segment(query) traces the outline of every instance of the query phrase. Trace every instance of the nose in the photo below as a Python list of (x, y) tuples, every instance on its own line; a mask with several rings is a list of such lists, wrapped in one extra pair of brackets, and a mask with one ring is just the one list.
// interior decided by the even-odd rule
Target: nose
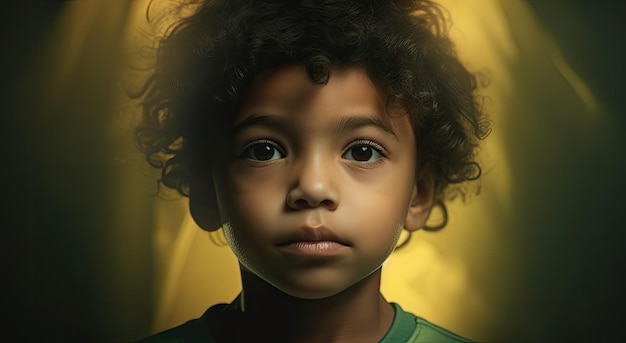
[(287, 206), (292, 209), (297, 210), (321, 207), (331, 210), (335, 210), (339, 204), (339, 196), (338, 191), (334, 185), (339, 172), (332, 158), (319, 153), (298, 161), (293, 168), (293, 183), (287, 194)]

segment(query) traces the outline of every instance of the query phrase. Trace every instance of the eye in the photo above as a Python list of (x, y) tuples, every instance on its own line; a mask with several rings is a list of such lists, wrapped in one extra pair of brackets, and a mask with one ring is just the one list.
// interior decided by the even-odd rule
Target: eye
[(266, 162), (282, 158), (284, 158), (285, 155), (282, 149), (275, 143), (269, 140), (258, 140), (246, 144), (242, 150), (241, 156), (249, 160), (253, 161), (262, 162)]
[(352, 144), (348, 149), (341, 157), (345, 159), (363, 163), (374, 163), (387, 155), (386, 151), (383, 147), (376, 143), (371, 141), (363, 140), (365, 141), (358, 141)]

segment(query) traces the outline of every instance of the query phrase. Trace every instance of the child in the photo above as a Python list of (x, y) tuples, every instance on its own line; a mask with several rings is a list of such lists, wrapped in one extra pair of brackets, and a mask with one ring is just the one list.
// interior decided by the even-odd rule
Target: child
[(463, 338), (402, 310), (398, 304), (387, 302), (380, 292), (381, 266), (397, 245), (402, 230), (434, 229), (425, 225), (433, 206), (462, 193), (462, 183), (479, 178), (480, 169), (473, 156), (478, 141), (487, 134), (487, 122), (478, 105), (475, 77), (460, 64), (447, 35), (442, 10), (429, 0), (203, 1), (192, 15), (179, 22), (160, 43), (157, 67), (143, 94), (144, 119), (136, 131), (139, 145), (153, 165), (162, 169), (162, 183), (189, 196), (191, 214), (198, 225), (209, 232), (221, 228), (241, 267), (242, 292), (229, 304), (214, 305), (200, 318), (147, 338), (143, 342), (466, 342)]

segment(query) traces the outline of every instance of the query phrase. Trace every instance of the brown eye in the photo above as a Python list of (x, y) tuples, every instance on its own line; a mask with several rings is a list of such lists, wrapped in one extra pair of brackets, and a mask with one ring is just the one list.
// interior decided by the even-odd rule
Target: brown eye
[(351, 149), (351, 154), (353, 159), (357, 161), (361, 161), (362, 162), (367, 161), (371, 158), (373, 154), (373, 150), (371, 147), (365, 146), (356, 146)]
[(244, 149), (242, 156), (250, 160), (255, 161), (261, 161), (263, 162), (275, 160), (284, 157), (282, 150), (274, 143), (270, 141), (258, 141), (249, 143)]
[(386, 155), (382, 147), (380, 147), (376, 144), (368, 141), (362, 144), (358, 144), (351, 147), (344, 153), (342, 157), (348, 160), (364, 163), (373, 163), (377, 161)]
[(276, 149), (272, 146), (268, 144), (260, 144), (252, 148), (251, 154), (253, 158), (264, 161), (269, 160), (274, 156)]

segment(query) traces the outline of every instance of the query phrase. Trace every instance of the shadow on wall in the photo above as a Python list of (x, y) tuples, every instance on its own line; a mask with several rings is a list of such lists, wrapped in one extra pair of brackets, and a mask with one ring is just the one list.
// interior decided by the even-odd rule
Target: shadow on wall
[[(144, 195), (132, 198), (147, 181), (141, 181), (126, 189), (121, 189), (138, 172), (125, 165), (119, 146), (132, 148), (132, 136), (115, 130), (117, 95), (120, 91), (117, 85), (119, 45), (132, 1), (42, 1), (11, 2), (9, 10), (2, 11), (3, 112), (0, 121), (2, 155), (6, 163), (1, 169), (4, 198), (2, 227), (5, 233), (3, 254), (6, 295), (5, 338), (11, 341), (46, 342), (110, 342), (122, 337), (141, 334), (149, 328), (152, 310), (150, 238), (150, 204)], [(122, 238), (112, 229), (120, 205), (131, 205), (125, 226), (117, 228), (126, 232)]]
[(512, 193), (517, 219), (510, 229), (520, 263), (520, 280), (513, 308), (522, 322), (518, 330), (548, 341), (588, 340), (601, 341), (624, 339), (624, 333), (615, 325), (622, 317), (624, 282), (616, 275), (625, 258), (621, 244), (626, 238), (622, 216), (626, 189), (625, 128), (625, 108), (623, 100), (625, 47), (615, 40), (622, 27), (617, 16), (623, 13), (624, 4), (617, 2), (565, 1), (531, 1), (541, 25), (548, 30), (543, 43), (530, 39), (522, 26), (516, 25), (518, 4), (504, 1), (503, 6), (513, 28), (517, 27), (514, 38), (520, 51), (531, 51), (541, 44), (545, 46), (543, 54), (532, 54), (511, 64), (511, 71), (517, 81), (517, 87), (507, 102), (510, 110), (502, 128), (506, 137), (506, 150), (518, 158), (511, 160), (511, 169), (517, 182)]

